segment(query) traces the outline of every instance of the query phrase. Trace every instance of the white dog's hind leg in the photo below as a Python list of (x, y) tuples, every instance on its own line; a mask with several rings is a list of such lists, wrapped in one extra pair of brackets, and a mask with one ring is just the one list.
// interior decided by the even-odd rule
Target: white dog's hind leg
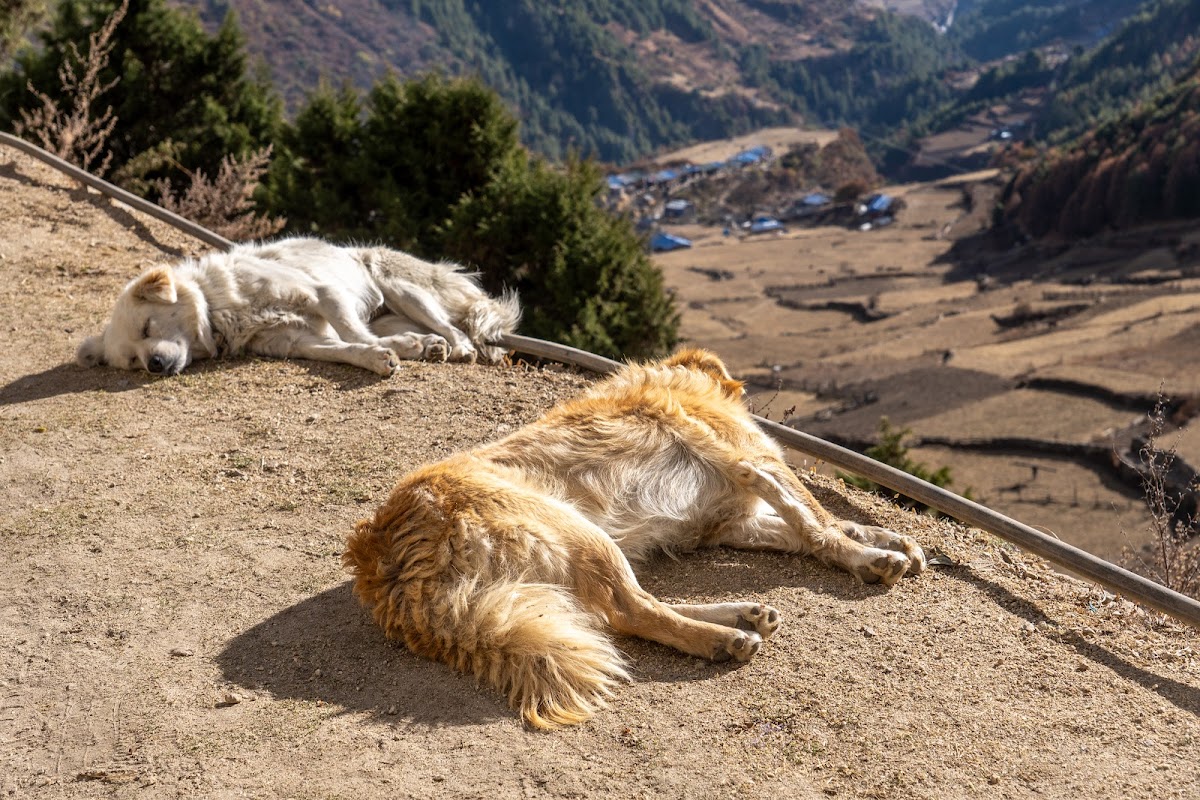
[(476, 351), (467, 334), (454, 325), (447, 312), (429, 292), (412, 284), (404, 283), (397, 285), (381, 281), (379, 287), (383, 293), (386, 305), (394, 312), (405, 315), (414, 322), (443, 337), (450, 345), (449, 360), (474, 362), (476, 358)]
[(319, 287), (317, 291), (318, 302), (317, 309), (323, 318), (336, 332), (343, 341), (348, 343), (378, 345), (378, 338), (359, 315), (352, 301), (348, 299), (343, 291), (337, 288)]
[(442, 336), (426, 332), (410, 320), (396, 314), (387, 314), (371, 322), (370, 329), (379, 339), (380, 343), (393, 350), (402, 358), (445, 362), (450, 354), (451, 347)]

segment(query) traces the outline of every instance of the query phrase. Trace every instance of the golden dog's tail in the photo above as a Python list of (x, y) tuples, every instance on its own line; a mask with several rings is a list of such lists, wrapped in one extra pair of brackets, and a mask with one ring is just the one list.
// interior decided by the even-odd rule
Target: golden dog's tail
[(469, 673), (508, 697), (509, 702), (532, 727), (545, 729), (581, 723), (603, 707), (617, 681), (628, 680), (624, 660), (592, 616), (581, 610), (568, 592), (554, 585), (506, 581), (480, 586), (462, 586), (461, 607), (464, 613), (456, 617), (455, 667)]
[(581, 608), (570, 593), (556, 585), (508, 579), (488, 582), (426, 570), (429, 563), (406, 547), (407, 555), (417, 555), (409, 569), (394, 569), (396, 550), (376, 534), (371, 520), (362, 520), (349, 541), (343, 560), (355, 575), (354, 592), (391, 639), (400, 639), (416, 654), (441, 661), (504, 694), (532, 728), (549, 729), (583, 722), (604, 706), (616, 683), (628, 680), (624, 658), (601, 629), (598, 620)]

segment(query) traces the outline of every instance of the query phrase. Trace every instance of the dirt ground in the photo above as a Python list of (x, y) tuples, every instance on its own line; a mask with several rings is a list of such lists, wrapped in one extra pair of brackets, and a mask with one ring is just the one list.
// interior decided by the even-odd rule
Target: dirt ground
[(642, 641), (621, 640), (636, 677), (592, 723), (548, 735), (528, 732), (499, 697), (388, 642), (353, 599), (339, 558), (345, 536), (403, 471), (520, 426), (590, 379), (562, 369), (408, 364), (391, 380), (328, 364), (243, 360), (207, 364), (170, 379), (74, 366), (72, 353), (83, 336), (98, 329), (119, 286), (150, 263), (200, 249), (195, 241), (72, 184), (11, 150), (0, 149), (0, 537), (8, 556), (0, 562), (0, 795), (23, 798), (243, 797), (600, 798), (824, 797), (1187, 798), (1200, 782), (1200, 639), (1195, 632), (1055, 573), (990, 536), (946, 520), (919, 517), (803, 469), (819, 497), (839, 514), (911, 533), (947, 562), (885, 591), (803, 559), (720, 550), (658, 561), (641, 576), (646, 587), (664, 598), (694, 603), (750, 597), (781, 609), (786, 623), (754, 661), (740, 667), (712, 665)]

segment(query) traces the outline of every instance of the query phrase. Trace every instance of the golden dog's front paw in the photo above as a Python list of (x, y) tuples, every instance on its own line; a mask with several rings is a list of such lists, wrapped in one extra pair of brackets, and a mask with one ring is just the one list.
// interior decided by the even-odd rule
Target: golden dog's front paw
[(908, 561), (905, 575), (917, 575), (924, 571), (926, 564), (926, 559), (922, 549), (916, 539), (878, 526), (866, 525), (845, 520), (841, 520), (836, 524), (849, 538), (872, 547), (904, 554)]
[(892, 586), (902, 578), (908, 571), (910, 567), (910, 559), (903, 553), (875, 548), (867, 548), (863, 553), (863, 561), (851, 571), (865, 583), (882, 583), (887, 586)]

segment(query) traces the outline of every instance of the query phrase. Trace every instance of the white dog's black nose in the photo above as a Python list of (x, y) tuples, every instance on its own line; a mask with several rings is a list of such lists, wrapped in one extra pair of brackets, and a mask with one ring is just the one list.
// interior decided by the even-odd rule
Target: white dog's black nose
[(147, 370), (154, 374), (162, 374), (167, 370), (168, 364), (160, 355), (152, 355), (147, 362)]

